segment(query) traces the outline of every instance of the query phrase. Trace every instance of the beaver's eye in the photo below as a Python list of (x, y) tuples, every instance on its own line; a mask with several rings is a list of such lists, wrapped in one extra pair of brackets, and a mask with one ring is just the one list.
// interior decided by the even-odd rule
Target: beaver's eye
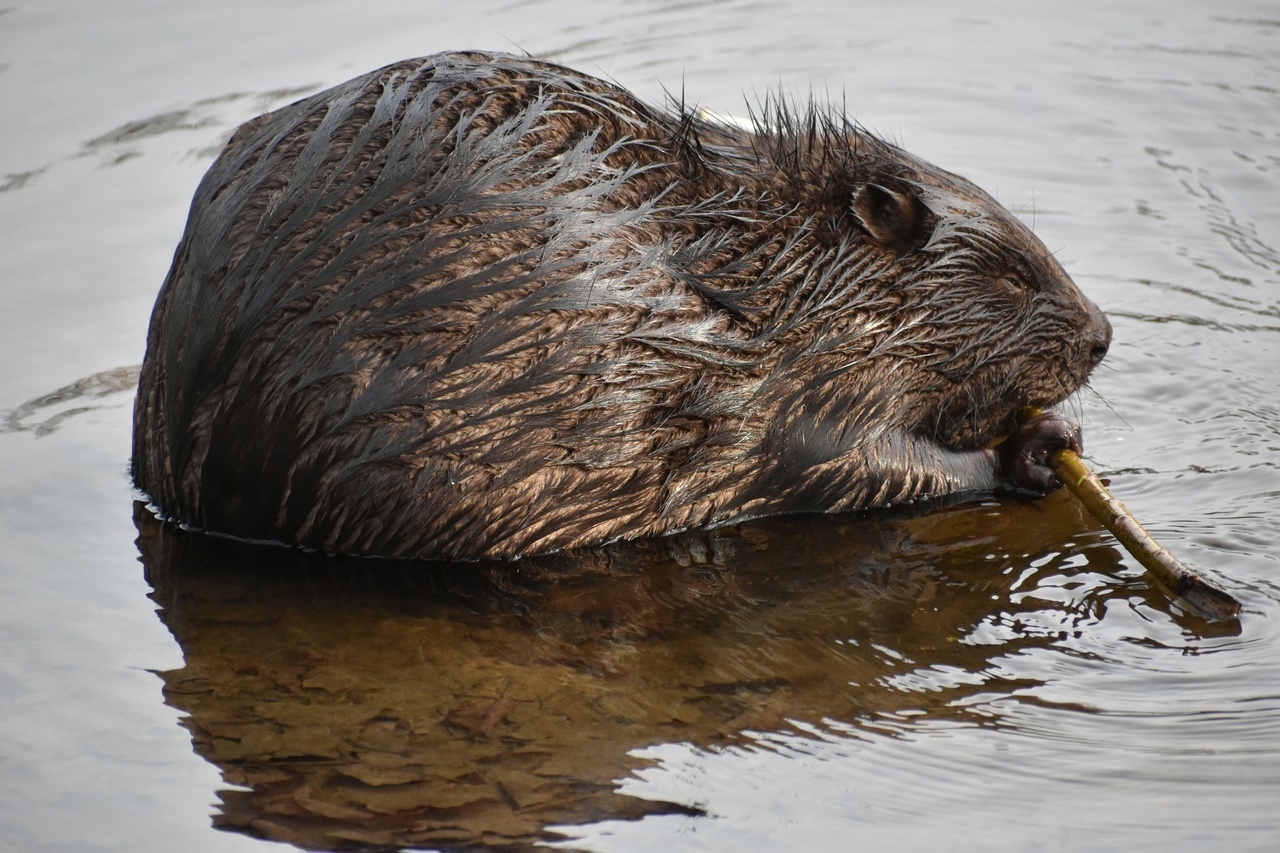
[(1033, 292), (1034, 288), (1029, 278), (1025, 275), (1016, 270), (1007, 270), (997, 279), (997, 283), (1015, 293), (1029, 293)]

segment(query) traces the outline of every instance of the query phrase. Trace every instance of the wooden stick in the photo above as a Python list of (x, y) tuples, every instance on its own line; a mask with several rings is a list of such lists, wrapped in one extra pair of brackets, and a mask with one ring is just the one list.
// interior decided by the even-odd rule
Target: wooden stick
[(1099, 479), (1093, 474), (1076, 453), (1069, 449), (1059, 449), (1051, 457), (1051, 465), (1065, 485), (1081, 502), (1151, 574), (1164, 589), (1206, 618), (1224, 620), (1237, 619), (1241, 606), (1240, 602), (1228, 593), (1214, 586), (1182, 563), (1152, 538), (1121, 502), (1113, 497)]

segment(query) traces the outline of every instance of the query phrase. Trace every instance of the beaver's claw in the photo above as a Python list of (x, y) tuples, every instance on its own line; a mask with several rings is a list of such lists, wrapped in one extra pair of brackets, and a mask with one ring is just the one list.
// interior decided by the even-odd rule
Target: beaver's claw
[(1057, 450), (1067, 448), (1082, 454), (1081, 429), (1077, 423), (1054, 412), (1047, 412), (1026, 420), (1003, 442), (996, 448), (1000, 477), (1005, 487), (1014, 491), (1044, 494), (1059, 487), (1061, 483), (1050, 464), (1051, 455)]

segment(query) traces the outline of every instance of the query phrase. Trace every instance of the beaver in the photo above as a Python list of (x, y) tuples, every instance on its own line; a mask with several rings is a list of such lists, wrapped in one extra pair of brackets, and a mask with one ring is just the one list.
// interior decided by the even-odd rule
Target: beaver
[(999, 490), (1042, 494), (1057, 484), (1046, 458), (1055, 447), (1081, 447), (1078, 426), (1054, 412), (1017, 426), (1022, 409), (1056, 405), (1078, 390), (1108, 350), (1110, 324), (1029, 230), (981, 189), (878, 138), (834, 110), (771, 98), (753, 109), (750, 129), (677, 104), (652, 107), (612, 83), (529, 57), (455, 51), (393, 64), (250, 121), (237, 129), (201, 183), (150, 324), (134, 419), (133, 477), (161, 515), (204, 531), (342, 554), (416, 558), (505, 559), (729, 524), (769, 514), (842, 511)]

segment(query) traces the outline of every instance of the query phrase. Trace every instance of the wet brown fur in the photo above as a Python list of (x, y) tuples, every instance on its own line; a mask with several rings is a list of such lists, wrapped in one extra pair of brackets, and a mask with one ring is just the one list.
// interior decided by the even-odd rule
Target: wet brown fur
[(164, 514), (205, 530), (344, 553), (407, 557), (502, 558), (713, 525), (776, 512), (844, 510), (1000, 485), (1002, 474), (978, 448), (1011, 427), (1020, 408), (1058, 403), (1080, 387), (1110, 340), (1107, 323), (1031, 233), (980, 189), (877, 139), (832, 113), (767, 104), (753, 133), (683, 112), (655, 110), (608, 83), (529, 58), (458, 52), (399, 63), (251, 121), (237, 131), (197, 191), (186, 232), (154, 311), (135, 417), (134, 476)]

